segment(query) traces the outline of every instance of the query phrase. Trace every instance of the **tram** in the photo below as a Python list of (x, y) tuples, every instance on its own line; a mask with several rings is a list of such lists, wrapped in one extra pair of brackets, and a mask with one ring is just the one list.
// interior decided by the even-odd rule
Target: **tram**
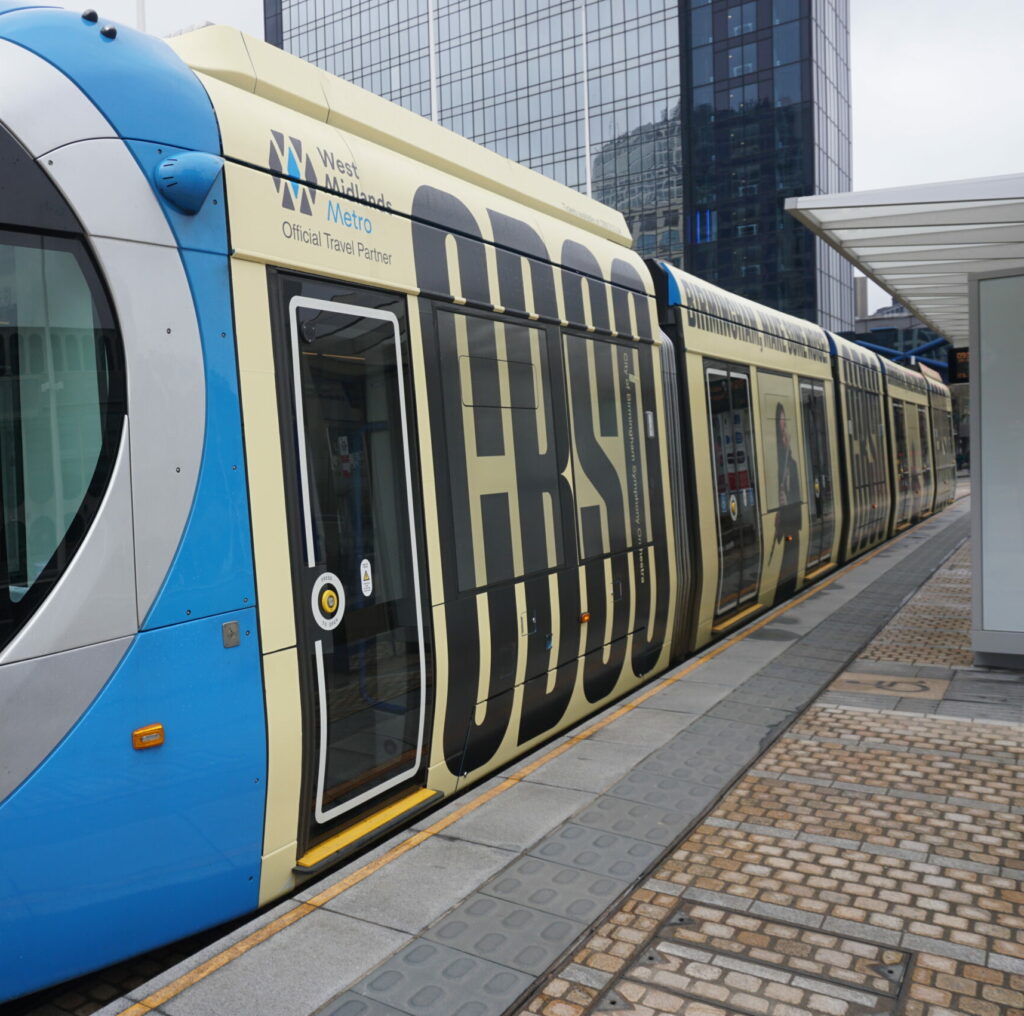
[(952, 498), (952, 443), (947, 389), (810, 325), (738, 298), (634, 252), (621, 215), (238, 31), (211, 26), (165, 42), (78, 12), (0, 1), (0, 941), (0, 999), (15, 997), (244, 914), (281, 895), (502, 766)]

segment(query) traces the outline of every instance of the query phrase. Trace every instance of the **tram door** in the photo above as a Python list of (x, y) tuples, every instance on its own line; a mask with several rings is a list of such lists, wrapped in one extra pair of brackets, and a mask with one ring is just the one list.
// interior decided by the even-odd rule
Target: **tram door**
[(709, 418), (717, 495), (719, 582), (716, 615), (729, 613), (756, 596), (760, 574), (760, 524), (756, 490), (757, 481), (751, 415), (750, 382), (748, 373), (739, 367), (706, 367), (706, 380), (709, 404)]
[(820, 382), (800, 380), (802, 418), (807, 466), (807, 498), (810, 528), (806, 570), (810, 571), (829, 556), (834, 534), (834, 504), (824, 385)]
[[(307, 729), (313, 748), (306, 753), (307, 801), (311, 796), (310, 840), (371, 806), (375, 799), (412, 781), (422, 771), (425, 701), (424, 642), (415, 538), (408, 430), (401, 364), (399, 319), (391, 311), (373, 307), (296, 295), (288, 303), (291, 369), (295, 409), (296, 469), (300, 503), (292, 546), (299, 563), (296, 587), (300, 664), (304, 671)], [(362, 291), (345, 288), (341, 298), (358, 300)], [(367, 301), (386, 294), (365, 294)]]
[(911, 473), (909, 459), (907, 432), (903, 401), (894, 400), (892, 409), (897, 481), (895, 525), (900, 527), (908, 523), (911, 515)]

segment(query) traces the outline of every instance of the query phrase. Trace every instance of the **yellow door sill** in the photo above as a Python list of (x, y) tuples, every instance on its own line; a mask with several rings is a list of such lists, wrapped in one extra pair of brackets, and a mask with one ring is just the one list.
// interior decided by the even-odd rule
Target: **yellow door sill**
[(815, 581), (836, 567), (835, 562), (826, 562), (805, 574), (805, 582), (810, 582)]
[(313, 847), (298, 859), (293, 869), (296, 873), (308, 875), (327, 867), (347, 854), (354, 853), (364, 842), (381, 835), (430, 806), (443, 796), (440, 791), (420, 788), (404, 796)]
[(758, 603), (754, 603), (748, 607), (729, 617), (724, 619), (712, 627), (712, 636), (717, 637), (741, 623), (747, 620), (764, 609), (762, 604)]

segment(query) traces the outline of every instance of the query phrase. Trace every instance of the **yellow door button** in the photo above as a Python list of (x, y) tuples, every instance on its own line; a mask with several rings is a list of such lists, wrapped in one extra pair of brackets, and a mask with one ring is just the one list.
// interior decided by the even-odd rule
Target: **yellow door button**
[(332, 615), (338, 609), (338, 597), (334, 590), (330, 589), (324, 589), (321, 595), (321, 607), (325, 614)]

